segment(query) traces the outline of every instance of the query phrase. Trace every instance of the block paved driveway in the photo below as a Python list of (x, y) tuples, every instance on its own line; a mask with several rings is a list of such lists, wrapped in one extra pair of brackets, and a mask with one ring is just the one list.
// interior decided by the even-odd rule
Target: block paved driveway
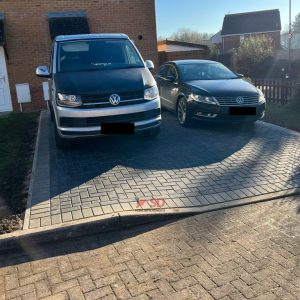
[(77, 239), (72, 241), (38, 247), (29, 242), (24, 245), (24, 252), (0, 254), (0, 299), (32, 300), (45, 298), (49, 300), (74, 299), (168, 299), (177, 300), (192, 299), (211, 300), (215, 299), (230, 300), (254, 299), (259, 300), (300, 300), (300, 198), (285, 199), (207, 213), (169, 223), (162, 223), (144, 226), (138, 228)]
[(71, 149), (64, 151), (55, 150), (53, 132), (48, 114), (43, 114), (32, 201), (27, 216), (27, 229), (67, 222), (112, 213), (137, 210), (137, 201), (145, 198), (146, 202), (139, 209), (151, 209), (149, 202), (152, 198), (156, 200), (162, 199), (163, 209), (194, 207), (209, 207), (216, 204), (242, 199), (246, 204), (249, 198), (295, 188), (300, 186), (300, 135), (273, 125), (259, 122), (252, 128), (234, 125), (223, 126), (198, 124), (192, 129), (181, 128), (173, 115), (164, 111), (161, 135), (155, 140), (148, 140), (140, 136), (110, 136), (76, 143)]

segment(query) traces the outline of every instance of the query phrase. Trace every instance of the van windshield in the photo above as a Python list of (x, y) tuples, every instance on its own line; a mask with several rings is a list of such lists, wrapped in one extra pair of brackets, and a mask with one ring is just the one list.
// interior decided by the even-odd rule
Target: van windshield
[(68, 72), (91, 71), (103, 69), (109, 69), (132, 68), (144, 67), (144, 63), (137, 52), (135, 48), (129, 40), (107, 40), (100, 39), (96, 40), (88, 40), (62, 42), (58, 44), (57, 66), (57, 72)]

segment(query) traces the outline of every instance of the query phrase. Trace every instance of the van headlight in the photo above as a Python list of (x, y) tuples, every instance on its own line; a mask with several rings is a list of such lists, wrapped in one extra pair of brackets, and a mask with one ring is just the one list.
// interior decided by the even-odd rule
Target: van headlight
[(145, 88), (144, 95), (144, 99), (147, 100), (153, 100), (159, 97), (159, 91), (157, 86), (156, 85), (150, 88), (146, 89)]
[(69, 95), (58, 93), (57, 96), (58, 104), (64, 106), (73, 106), (71, 107), (81, 106), (82, 104), (81, 97), (77, 95)]
[(197, 94), (191, 93), (189, 97), (189, 101), (190, 100), (206, 104), (210, 104), (217, 105), (218, 103), (214, 97), (205, 96)]
[(260, 89), (258, 89), (259, 95), (259, 103), (265, 103), (266, 101), (265, 97), (263, 93)]

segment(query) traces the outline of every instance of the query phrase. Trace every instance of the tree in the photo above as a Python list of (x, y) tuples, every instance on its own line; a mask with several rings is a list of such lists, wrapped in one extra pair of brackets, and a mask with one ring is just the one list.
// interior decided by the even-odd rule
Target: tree
[(298, 14), (295, 18), (295, 20), (292, 25), (292, 28), (294, 32), (300, 32), (300, 13), (298, 13)]
[(245, 75), (250, 77), (255, 76), (264, 76), (267, 69), (272, 60), (274, 50), (273, 41), (270, 37), (263, 35), (259, 36), (251, 36), (243, 40), (233, 56), (233, 64), (235, 69), (239, 72)]
[(202, 33), (186, 28), (180, 28), (179, 30), (168, 37), (169, 40), (171, 40), (183, 42), (194, 43), (199, 44), (203, 43), (203, 41), (209, 40), (213, 34), (206, 33)]

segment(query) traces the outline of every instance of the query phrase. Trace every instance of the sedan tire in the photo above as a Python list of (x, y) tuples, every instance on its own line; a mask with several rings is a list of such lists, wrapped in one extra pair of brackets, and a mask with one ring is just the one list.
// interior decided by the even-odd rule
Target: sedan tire
[(177, 118), (180, 125), (184, 127), (188, 127), (191, 125), (192, 119), (190, 115), (190, 112), (188, 108), (188, 104), (185, 98), (183, 97), (182, 97), (178, 100), (177, 107)]

